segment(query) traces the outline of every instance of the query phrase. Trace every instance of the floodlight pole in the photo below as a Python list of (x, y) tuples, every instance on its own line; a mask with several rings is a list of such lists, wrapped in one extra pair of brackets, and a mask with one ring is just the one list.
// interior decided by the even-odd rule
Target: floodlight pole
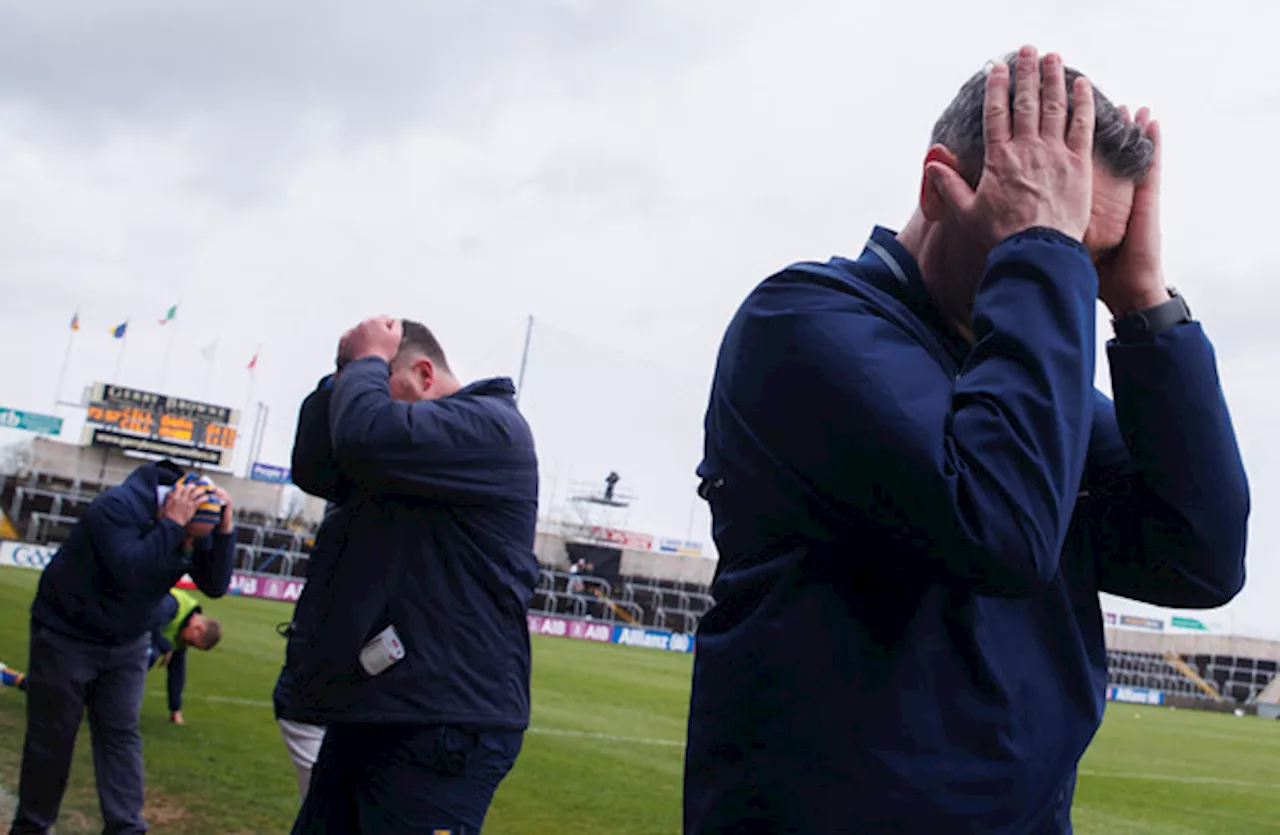
[(534, 318), (531, 313), (527, 318), (526, 330), (521, 360), (516, 387), (515, 400), (517, 404), (523, 391), (525, 375), (527, 367), (529, 353), (534, 322)]

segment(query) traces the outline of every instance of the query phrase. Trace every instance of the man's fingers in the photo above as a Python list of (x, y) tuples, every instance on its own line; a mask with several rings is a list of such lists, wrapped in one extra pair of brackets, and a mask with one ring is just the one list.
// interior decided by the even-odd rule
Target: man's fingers
[(1064, 68), (1061, 56), (1051, 53), (1044, 57), (1042, 64), (1043, 79), (1042, 84), (1041, 115), (1040, 133), (1046, 138), (1065, 139), (1067, 124), (1068, 102)]
[(958, 172), (946, 165), (930, 161), (925, 168), (925, 174), (928, 183), (952, 210), (963, 215), (969, 211), (975, 198), (974, 192)]
[(1092, 152), (1096, 117), (1092, 85), (1087, 78), (1081, 76), (1076, 79), (1073, 88), (1074, 111), (1067, 139), (1068, 147), (1081, 156), (1092, 158)]
[(1158, 121), (1151, 119), (1145, 124), (1145, 134), (1153, 141), (1154, 153), (1152, 162), (1143, 176), (1135, 197), (1135, 211), (1140, 206), (1145, 210), (1153, 210), (1158, 202), (1158, 198), (1162, 168), (1162, 141), (1160, 125)]
[(1137, 112), (1134, 118), (1134, 123), (1140, 128), (1145, 129), (1151, 119), (1151, 114), (1150, 109), (1146, 107), (1142, 107)]
[(1009, 117), (1009, 94), (1010, 76), (1008, 66), (1001, 62), (994, 62), (988, 65), (984, 107), (984, 141), (987, 148), (1008, 141), (1012, 135)]
[(1033, 46), (1025, 46), (1019, 51), (1015, 68), (1015, 81), (1013, 111), (1013, 136), (1018, 137), (1034, 137), (1040, 134), (1040, 101), (1041, 97), (1040, 70), (1037, 51)]

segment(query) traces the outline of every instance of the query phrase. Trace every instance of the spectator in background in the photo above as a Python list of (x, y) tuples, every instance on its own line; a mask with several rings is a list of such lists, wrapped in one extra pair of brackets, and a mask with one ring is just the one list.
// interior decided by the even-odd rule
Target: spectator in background
[(192, 647), (206, 652), (218, 644), (222, 635), (220, 623), (216, 620), (205, 616), (196, 598), (182, 589), (173, 588), (156, 609), (151, 625), (152, 640), (149, 657), (149, 668), (158, 664), (167, 669), (167, 696), (171, 722), (180, 725), (186, 724), (181, 711), (186, 678), (187, 649)]
[(399, 833), (443, 831), (478, 833), (497, 786), (515, 763), (529, 719), (530, 650), (526, 616), (539, 571), (533, 552), (537, 505), (537, 463), (530, 429), (516, 407), (510, 379), (485, 380), (464, 387), (455, 378), (437, 341), (423, 325), (382, 318), (363, 322), (343, 336), (339, 373), (326, 382), (331, 448), (315, 447), (321, 462), (310, 464), (337, 484), (336, 503), (320, 529), (291, 632), (286, 667), (301, 719), (328, 727), (294, 833)]
[[(719, 554), (713, 607), (698, 628), (685, 771), (685, 834), (730, 832), (860, 832), (1066, 835), (1078, 761), (1101, 721), (1107, 672), (1099, 591), (1166, 606), (1215, 607), (1228, 602), (1244, 584), (1248, 486), (1209, 341), (1161, 271), (1159, 127), (1144, 109), (1131, 118), (1060, 61), (1025, 47), (1010, 67), (1000, 61), (968, 81), (939, 120), (923, 165), (918, 208), (901, 233), (876, 228), (859, 258), (798, 264), (766, 280), (743, 303), (724, 336), (708, 408), (701, 494), (709, 500)], [(1111, 310), (1116, 338), (1107, 346), (1115, 403), (1094, 389), (1097, 299)]]
[(579, 579), (579, 575), (584, 571), (586, 563), (584, 559), (580, 558), (572, 563), (569, 568), (570, 579), (568, 586), (568, 591), (572, 594), (578, 594), (582, 592), (584, 587), (582, 582)]
[[(229, 587), (234, 555), (233, 521), (230, 497), (220, 489), (197, 483), (178, 483), (184, 473), (175, 464), (166, 461), (137, 468), (122, 485), (106, 490), (91, 503), (43, 572), (32, 607), (26, 731), (21, 763), (18, 806), (11, 834), (47, 833), (55, 823), (68, 778), (77, 732), (87, 708), (92, 737), (97, 785), (106, 832), (130, 835), (148, 830), (140, 814), (144, 803), (142, 743), (138, 725), (151, 641), (148, 622), (161, 601), (184, 574), (189, 574), (206, 595), (219, 598)], [(221, 505), (220, 520), (212, 532), (196, 513), (213, 495)]]

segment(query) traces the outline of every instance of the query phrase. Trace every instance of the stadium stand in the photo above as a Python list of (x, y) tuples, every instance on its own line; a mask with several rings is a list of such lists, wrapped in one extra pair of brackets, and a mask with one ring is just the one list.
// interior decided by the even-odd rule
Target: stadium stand
[[(588, 574), (573, 574), (561, 569), (570, 542), (562, 535), (544, 531), (539, 534), (540, 577), (530, 608), (535, 613), (649, 627), (692, 633), (714, 602), (707, 585), (698, 581), (619, 573), (615, 582)], [(1251, 705), (1277, 677), (1279, 655), (1275, 658), (1163, 650), (1156, 652), (1111, 647), (1108, 651), (1108, 678), (1111, 685), (1157, 690), (1188, 705)], [(57, 546), (90, 501), (107, 486), (102, 482), (34, 470), (16, 475), (0, 475), (0, 505), (25, 541)], [(237, 570), (258, 575), (305, 578), (315, 525), (279, 518), (259, 510), (237, 508)]]
[[(540, 563), (540, 577), (531, 608), (537, 613), (667, 629), (693, 633), (699, 619), (713, 605), (707, 585), (691, 581), (623, 575), (617, 585), (589, 574), (571, 575), (545, 559)], [(97, 482), (67, 479), (37, 470), (19, 475), (0, 475), (0, 503), (26, 542), (59, 545), (90, 501), (107, 486)], [(263, 512), (237, 508), (237, 571), (304, 579), (315, 530), (313, 525), (302, 525)]]

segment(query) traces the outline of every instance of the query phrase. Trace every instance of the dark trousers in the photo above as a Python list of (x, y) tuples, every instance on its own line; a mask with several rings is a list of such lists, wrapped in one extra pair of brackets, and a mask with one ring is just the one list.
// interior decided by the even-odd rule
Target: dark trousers
[(149, 635), (123, 646), (107, 647), (87, 644), (56, 634), (32, 624), (27, 697), (27, 724), (20, 774), (18, 807), (10, 834), (47, 833), (54, 824), (66, 788), (78, 729), (87, 708), (91, 733), (96, 780), (105, 833), (135, 834), (148, 831), (141, 815), (144, 800), (142, 748), (139, 715), (147, 670)]
[(522, 731), (469, 732), (449, 725), (377, 725), (337, 724), (329, 726), (312, 774), (311, 785), (294, 826), (292, 835), (393, 835), (442, 832), (451, 835), (478, 835), (498, 784), (512, 768), (522, 744)]

